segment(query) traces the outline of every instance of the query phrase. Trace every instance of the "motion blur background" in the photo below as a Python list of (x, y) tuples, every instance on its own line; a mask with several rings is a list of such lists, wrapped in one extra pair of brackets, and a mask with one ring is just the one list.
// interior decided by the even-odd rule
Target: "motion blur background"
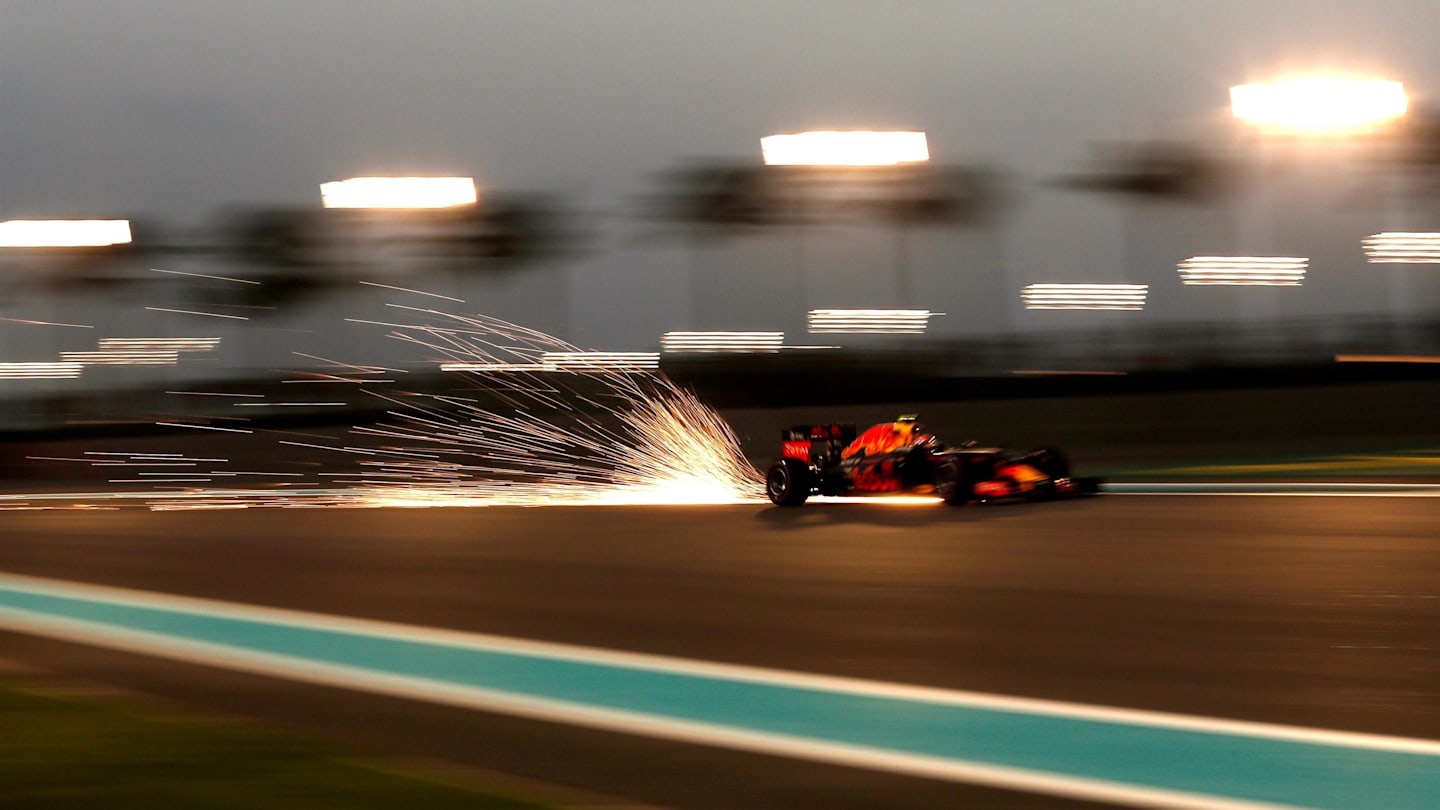
[[(0, 0), (0, 483), (0, 598), (31, 587), (18, 574), (487, 633), (911, 684), (1437, 739), (1435, 480), (1440, 440), (1440, 5), (1428, 0), (984, 0), (375, 2)], [(342, 487), (357, 458), (333, 452), (397, 404), (373, 393), (474, 396), (473, 373), (559, 380), (568, 362), (617, 379), (658, 369), (720, 411), (754, 465), (769, 463), (782, 427), (813, 420), (867, 423), (915, 412), (944, 439), (1062, 446), (1080, 470), (1134, 486), (1339, 487), (1355, 498), (1153, 498), (1116, 494), (1032, 511), (734, 507), (378, 511), (306, 517), (281, 509), (218, 515), (96, 511), (74, 491), (183, 493), (199, 484), (116, 468), (226, 462), (204, 485), (284, 489)], [(380, 757), (428, 756), (552, 806), (815, 807), (1079, 806), (1079, 802), (705, 749), (228, 673), (32, 637), (0, 632), (0, 718), (33, 717), (11, 670), (56, 672), (343, 738)], [(235, 788), (208, 782), (217, 763), (270, 762), (274, 739), (176, 760), (169, 730), (156, 765), (92, 773), (92, 725), (44, 716), (15, 738), (56, 741), (0, 754), (0, 786), (35, 802), (166, 797), (177, 774), (194, 776), (199, 806)], [(924, 155), (781, 165), (761, 139), (818, 130), (921, 134)], [(451, 345), (435, 312), (500, 319), (556, 336), (511, 369)], [(337, 180), (452, 177), (442, 204), (337, 203)], [(343, 804), (471, 806), (476, 797), (392, 795), (350, 774)], [(54, 245), (34, 221), (111, 221), (105, 245)], [(338, 792), (282, 783), (236, 805), (334, 803)], [(1299, 93), (1246, 107), (1244, 85)], [(78, 779), (90, 793), (52, 792)]]
[[(184, 376), (294, 362), (293, 350), (354, 362), (418, 361), (342, 318), (365, 316), (361, 280), (397, 284), (466, 299), (464, 307), (552, 332), (585, 348), (655, 350), (665, 332), (684, 330), (784, 331), (786, 345), (866, 345), (864, 339), (807, 335), (805, 313), (816, 308), (910, 307), (940, 313), (908, 344), (1087, 331), (1144, 344), (1146, 354), (1268, 352), (1278, 328), (1317, 353), (1392, 353), (1383, 330), (1433, 322), (1440, 299), (1438, 275), (1423, 264), (1369, 264), (1361, 241), (1377, 233), (1434, 230), (1439, 194), (1433, 84), (1440, 67), (1427, 38), (1440, 12), (1420, 0), (1364, 7), (1328, 2), (1106, 3), (840, 3), (821, 16), (803, 3), (648, 4), (628, 3), (233, 4), (4, 2), (0, 13), (0, 219), (126, 218), (136, 239), (126, 251), (3, 251), (2, 362), (45, 361), (111, 336), (223, 336), (215, 354), (186, 357)], [(1234, 117), (1228, 87), (1314, 75), (1403, 81), (1411, 102), (1405, 115), (1337, 135), (1270, 131)], [(799, 191), (763, 170), (761, 136), (819, 129), (918, 130), (928, 134), (930, 162), (879, 183), (821, 177)], [(481, 202), (466, 216), (359, 218), (320, 208), (319, 183), (368, 174), (473, 176)], [(1278, 289), (1186, 286), (1176, 268), (1189, 257), (1238, 255), (1305, 258), (1303, 285)], [(1034, 283), (1149, 284), (1142, 311), (1027, 311), (1020, 290)], [(263, 285), (224, 284), (175, 273), (241, 277)], [(249, 317), (249, 322), (160, 311), (167, 308)], [(28, 320), (96, 327), (36, 326)]]

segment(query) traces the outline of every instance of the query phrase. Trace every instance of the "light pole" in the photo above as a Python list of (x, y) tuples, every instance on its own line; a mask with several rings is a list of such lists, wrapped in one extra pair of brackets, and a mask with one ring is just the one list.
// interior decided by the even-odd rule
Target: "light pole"
[[(847, 131), (825, 130), (773, 135), (761, 139), (762, 155), (767, 166), (802, 166), (844, 172), (861, 172), (895, 170), (929, 161), (930, 157), (926, 133), (917, 131)], [(914, 295), (911, 263), (905, 222), (900, 218), (896, 223), (894, 258), (898, 304), (904, 306), (913, 303)], [(806, 297), (808, 286), (805, 279), (806, 270), (803, 266), (798, 269), (802, 297)], [(885, 179), (894, 179), (888, 173)], [(808, 301), (801, 304), (808, 308)]]
[[(447, 176), (362, 176), (319, 184), (324, 208), (358, 211), (366, 224), (374, 227), (377, 231), (367, 235), (370, 241), (381, 244), (391, 241), (414, 239), (406, 226), (410, 221), (402, 216), (412, 212), (422, 215), (439, 214), (446, 210), (472, 208), (478, 205), (480, 196), (473, 177)], [(455, 280), (455, 297), (465, 299), (464, 281), (459, 276)], [(375, 212), (367, 216), (364, 212)]]
[[(1153, 140), (1109, 145), (1099, 154), (1100, 160), (1096, 168), (1085, 173), (1058, 178), (1053, 184), (1061, 188), (1109, 195), (1119, 199), (1122, 226), (1121, 259), (1122, 281), (1154, 285), (1157, 292), (1168, 292), (1168, 285), (1155, 283), (1152, 270), (1140, 261), (1139, 215), (1143, 204), (1159, 204), (1171, 206), (1210, 204), (1229, 193), (1231, 169), (1228, 162), (1201, 148), (1182, 141)], [(1163, 309), (1170, 303), (1163, 293), (1159, 302), (1151, 301), (1150, 310)]]
[[(1234, 86), (1230, 90), (1232, 115), (1268, 141), (1276, 136), (1304, 139), (1350, 138), (1371, 136), (1408, 111), (1408, 98), (1402, 83), (1386, 80), (1322, 77), (1312, 77)], [(1262, 198), (1255, 216), (1260, 236), (1251, 238), (1269, 248), (1276, 238), (1276, 191), (1270, 177), (1270, 163), (1262, 141), (1259, 170)], [(1268, 257), (1233, 257), (1252, 261)], [(1392, 300), (1396, 292), (1392, 283)]]
[[(43, 256), (57, 257), (63, 263), (68, 260), (84, 262), (99, 256), (105, 256), (132, 244), (131, 221), (122, 219), (24, 219), (0, 222), (0, 249), (17, 250), (37, 258)], [(48, 301), (45, 319), (12, 319), (25, 326), (56, 327), (74, 327), (78, 325), (57, 322), (64, 319), (56, 317), (56, 298), (53, 290), (44, 294)], [(57, 338), (45, 340), (41, 346), (31, 348), (32, 353), (38, 349), (41, 361), (48, 365), (58, 358), (61, 341)], [(66, 371), (61, 377), (79, 376)], [(5, 362), (14, 358), (0, 357)]]
[(428, 214), (441, 215), (445, 209), (472, 209), (479, 204), (479, 194), (474, 179), (469, 177), (358, 177), (320, 184), (323, 207), (375, 213), (369, 215), (359, 214), (367, 223), (375, 226), (378, 232), (371, 235), (374, 242), (405, 241), (414, 239), (416, 235), (405, 227), (413, 221), (404, 215), (413, 212), (429, 221)]

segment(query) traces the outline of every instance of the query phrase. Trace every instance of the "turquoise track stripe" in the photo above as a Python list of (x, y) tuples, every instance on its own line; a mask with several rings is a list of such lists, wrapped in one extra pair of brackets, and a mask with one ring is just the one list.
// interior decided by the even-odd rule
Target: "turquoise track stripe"
[[(370, 675), (486, 694), (491, 708), (504, 711), (505, 696), (555, 707), (597, 710), (619, 721), (600, 724), (626, 731), (624, 718), (633, 718), (640, 733), (656, 723), (683, 723), (689, 739), (707, 740), (693, 729), (714, 729), (717, 745), (731, 732), (781, 740), (800, 750), (807, 744), (873, 753), (873, 764), (852, 756), (850, 763), (886, 767), (887, 760), (947, 763), (974, 769), (982, 783), (987, 769), (1058, 778), (1062, 787), (1047, 792), (1103, 798), (1154, 807), (1229, 807), (1386, 808), (1392, 810), (1440, 809), (1440, 743), (1120, 711), (1072, 704), (1012, 701), (999, 697), (755, 670), (542, 644), (90, 587), (0, 574), (0, 627), (52, 635), (53, 627), (82, 628), (103, 642), (104, 633), (155, 641), (162, 656), (165, 641), (325, 667), (327, 671), (353, 674), (358, 689)], [(1100, 786), (1093, 792), (1063, 790), (1067, 780)]]

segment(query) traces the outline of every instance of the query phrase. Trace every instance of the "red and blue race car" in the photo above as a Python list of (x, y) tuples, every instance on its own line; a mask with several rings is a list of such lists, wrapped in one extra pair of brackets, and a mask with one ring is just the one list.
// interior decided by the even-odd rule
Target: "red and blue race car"
[(913, 416), (902, 416), (894, 422), (880, 423), (859, 434), (853, 425), (830, 424), (799, 425), (782, 432), (782, 455), (767, 471), (766, 490), (770, 501), (781, 506), (799, 506), (812, 495), (826, 496), (893, 493), (934, 494), (951, 505), (1010, 498), (1039, 500), (1099, 492), (1099, 478), (1072, 478), (1067, 460), (1055, 448), (1041, 448), (1022, 453), (994, 447), (979, 447), (973, 441), (950, 449), (925, 430)]

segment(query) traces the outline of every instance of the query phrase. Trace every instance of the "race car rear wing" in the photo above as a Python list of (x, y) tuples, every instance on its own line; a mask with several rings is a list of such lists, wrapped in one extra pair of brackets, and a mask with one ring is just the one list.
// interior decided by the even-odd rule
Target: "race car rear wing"
[(854, 424), (841, 424), (835, 423), (827, 425), (797, 425), (782, 431), (782, 446), (784, 458), (793, 458), (813, 464), (821, 462), (829, 458), (838, 458), (843, 450), (854, 440), (858, 431)]

